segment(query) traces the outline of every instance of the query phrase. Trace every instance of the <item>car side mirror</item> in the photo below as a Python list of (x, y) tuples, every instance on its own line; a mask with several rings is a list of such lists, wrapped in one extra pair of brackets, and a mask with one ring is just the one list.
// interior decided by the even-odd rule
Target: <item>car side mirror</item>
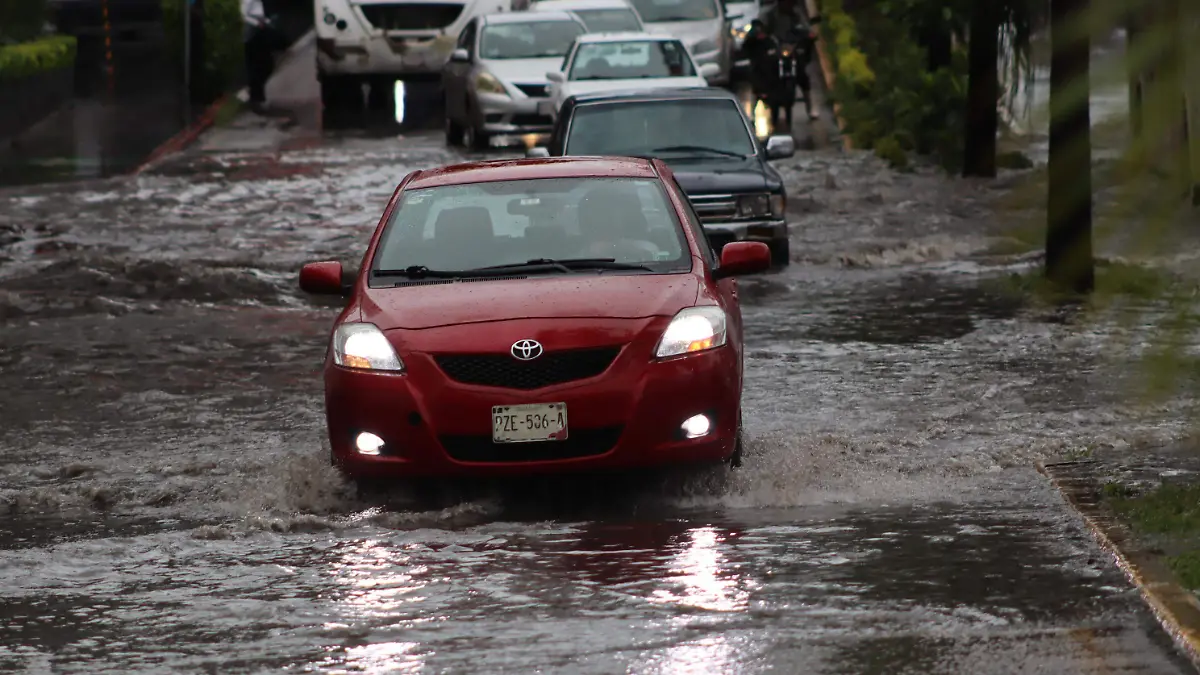
[(470, 57), (468, 51), (464, 48), (455, 48), (450, 55), (450, 61), (460, 63), (465, 63), (470, 61)]
[(560, 71), (551, 71), (546, 73), (546, 77), (548, 81), (556, 83), (560, 83), (565, 82), (565, 74)]
[(343, 268), (341, 263), (337, 261), (323, 261), (306, 264), (302, 267), (299, 277), (300, 288), (305, 292), (316, 295), (347, 295), (352, 285), (348, 288), (343, 282)]
[(550, 155), (548, 148), (539, 146), (527, 149), (525, 155), (528, 158), (548, 158)]
[(766, 144), (766, 151), (767, 159), (781, 159), (791, 157), (795, 154), (795, 141), (793, 137), (789, 135), (773, 135), (768, 138)]
[(720, 74), (720, 68), (717, 64), (707, 63), (700, 66), (698, 70), (700, 76), (709, 79), (716, 77)]
[(766, 244), (759, 242), (729, 242), (721, 250), (719, 267), (712, 272), (715, 279), (721, 279), (736, 276), (756, 273), (768, 270), (771, 264), (771, 257), (770, 250)]

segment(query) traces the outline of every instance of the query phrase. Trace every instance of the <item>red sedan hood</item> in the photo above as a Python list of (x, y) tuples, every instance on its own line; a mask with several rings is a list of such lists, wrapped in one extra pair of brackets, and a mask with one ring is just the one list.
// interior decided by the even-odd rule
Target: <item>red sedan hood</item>
[(449, 325), (529, 318), (641, 318), (653, 316), (671, 316), (681, 309), (694, 304), (698, 294), (698, 280), (690, 273), (678, 274), (538, 276), (520, 280), (495, 280), (400, 286), (395, 288), (370, 289), (364, 294), (362, 304), (363, 320), (374, 323), (381, 329), (422, 329)]

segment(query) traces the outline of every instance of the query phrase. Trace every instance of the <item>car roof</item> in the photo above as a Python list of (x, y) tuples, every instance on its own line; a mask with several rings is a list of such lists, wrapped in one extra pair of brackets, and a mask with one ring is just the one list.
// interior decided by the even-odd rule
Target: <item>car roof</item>
[(434, 169), (418, 171), (405, 189), (413, 189), (512, 180), (556, 178), (609, 177), (645, 178), (657, 178), (658, 174), (651, 161), (646, 159), (623, 157), (595, 157), (574, 156), (568, 157), (488, 160), (444, 166)]
[(531, 12), (526, 11), (493, 13), (483, 15), (482, 19), (485, 25), (528, 23), (548, 21), (567, 21), (579, 24), (579, 19), (566, 11), (551, 10)]
[(634, 9), (627, 0), (538, 0), (532, 4), (532, 11), (547, 11), (556, 10), (569, 11), (595, 9), (612, 9), (621, 8)]
[(593, 43), (639, 41), (681, 41), (677, 37), (669, 35), (650, 33), (646, 32), (627, 31), (623, 32), (593, 33), (582, 34), (575, 39), (580, 43)]
[(647, 89), (631, 89), (574, 94), (563, 101), (578, 104), (601, 102), (681, 100), (714, 99), (730, 100), (740, 104), (740, 99), (733, 93), (723, 88), (717, 87), (692, 87), (686, 88), (668, 87)]

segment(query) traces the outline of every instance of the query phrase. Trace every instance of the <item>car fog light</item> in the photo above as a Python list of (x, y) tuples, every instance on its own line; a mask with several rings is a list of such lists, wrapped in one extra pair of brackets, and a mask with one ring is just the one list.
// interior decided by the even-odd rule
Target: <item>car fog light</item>
[(701, 414), (689, 418), (682, 423), (681, 428), (687, 438), (697, 438), (708, 434), (711, 428), (711, 420), (706, 416)]
[(384, 444), (383, 439), (376, 435), (368, 432), (362, 432), (356, 438), (356, 448), (359, 454), (364, 455), (375, 456), (379, 455)]

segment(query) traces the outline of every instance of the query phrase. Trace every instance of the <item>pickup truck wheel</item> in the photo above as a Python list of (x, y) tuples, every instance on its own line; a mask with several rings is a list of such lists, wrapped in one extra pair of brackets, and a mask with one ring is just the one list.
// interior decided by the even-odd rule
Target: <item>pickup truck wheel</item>
[(489, 147), (487, 134), (468, 124), (463, 135), (463, 140), (465, 145), (472, 150), (481, 151), (485, 150)]
[(768, 245), (771, 255), (772, 264), (781, 267), (790, 265), (790, 244), (787, 238), (772, 240)]
[(322, 108), (326, 111), (332, 111), (336, 112), (355, 109), (361, 106), (361, 92), (355, 79), (343, 76), (319, 75)]

